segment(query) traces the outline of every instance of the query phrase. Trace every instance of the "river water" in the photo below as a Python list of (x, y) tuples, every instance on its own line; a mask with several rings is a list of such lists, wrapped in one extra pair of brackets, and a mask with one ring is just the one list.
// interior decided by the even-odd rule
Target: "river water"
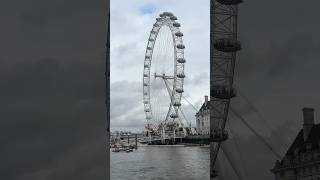
[(167, 146), (163, 147), (153, 146), (147, 146), (145, 147), (140, 147), (132, 152), (128, 153), (124, 152), (111, 152), (111, 180), (182, 180), (197, 180), (202, 179), (206, 180), (209, 179), (209, 164), (210, 160), (209, 153), (209, 148), (197, 147), (191, 147)]

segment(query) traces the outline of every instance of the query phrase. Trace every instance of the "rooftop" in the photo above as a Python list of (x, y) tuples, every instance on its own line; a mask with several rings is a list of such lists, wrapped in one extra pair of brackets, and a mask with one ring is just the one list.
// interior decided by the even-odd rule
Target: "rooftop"
[(295, 150), (298, 149), (298, 153), (302, 153), (306, 152), (306, 150), (307, 144), (311, 144), (311, 150), (318, 149), (320, 148), (319, 146), (320, 144), (320, 124), (315, 124), (312, 128), (308, 137), (306, 141), (304, 141), (304, 136), (303, 129), (300, 130), (294, 141), (288, 150), (285, 156), (289, 156), (293, 157), (294, 155)]

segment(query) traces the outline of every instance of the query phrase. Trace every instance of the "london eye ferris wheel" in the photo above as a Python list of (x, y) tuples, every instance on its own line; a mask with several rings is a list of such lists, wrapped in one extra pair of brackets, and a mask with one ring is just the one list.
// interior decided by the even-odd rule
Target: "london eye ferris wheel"
[(146, 123), (145, 127), (147, 131), (156, 133), (168, 128), (173, 130), (184, 125), (180, 116), (181, 98), (184, 91), (183, 87), (185, 75), (184, 72), (184, 68), (186, 61), (184, 57), (184, 49), (185, 47), (182, 40), (183, 34), (180, 30), (180, 23), (177, 22), (177, 17), (173, 14), (169, 12), (164, 12), (157, 17), (149, 36), (145, 54), (143, 74), (143, 98), (144, 110), (146, 117)]

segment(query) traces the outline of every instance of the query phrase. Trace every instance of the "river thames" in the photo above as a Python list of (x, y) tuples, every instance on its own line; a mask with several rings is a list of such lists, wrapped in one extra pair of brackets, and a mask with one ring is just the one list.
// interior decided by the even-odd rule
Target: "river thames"
[(156, 146), (146, 146), (144, 147), (140, 147), (132, 152), (128, 153), (124, 152), (111, 152), (111, 180), (182, 180), (188, 180), (209, 179), (209, 165), (210, 161), (209, 152), (209, 148), (199, 147), (191, 147), (169, 146), (160, 147)]

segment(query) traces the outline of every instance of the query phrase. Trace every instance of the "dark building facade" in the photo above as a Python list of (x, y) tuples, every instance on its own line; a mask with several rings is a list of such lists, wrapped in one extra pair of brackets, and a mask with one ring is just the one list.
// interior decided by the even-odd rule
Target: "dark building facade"
[(283, 158), (279, 161), (280, 160), (276, 161), (274, 168), (271, 170), (275, 175), (275, 180), (320, 180), (320, 124), (315, 124), (314, 117), (314, 108), (303, 108), (303, 127), (298, 134), (290, 147)]

